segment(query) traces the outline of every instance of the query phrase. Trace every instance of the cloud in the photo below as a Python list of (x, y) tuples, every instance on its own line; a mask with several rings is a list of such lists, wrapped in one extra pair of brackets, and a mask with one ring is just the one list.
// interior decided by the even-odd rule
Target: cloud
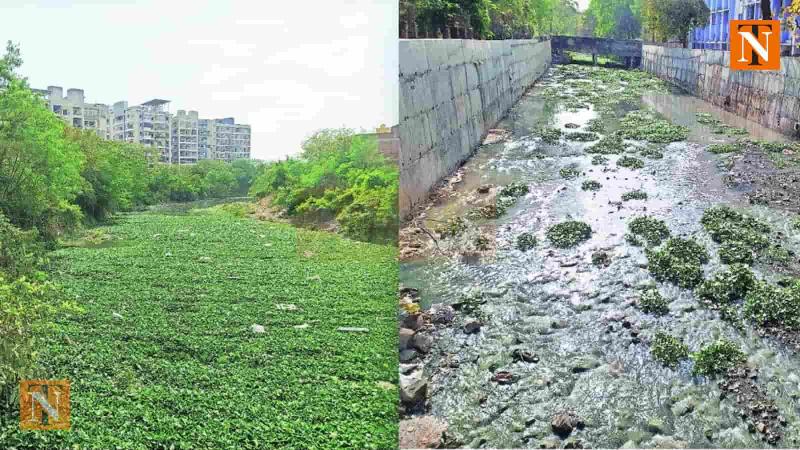
[(252, 56), (253, 52), (257, 47), (257, 45), (252, 43), (243, 43), (235, 40), (219, 39), (202, 39), (200, 40), (188, 40), (187, 44), (191, 46), (202, 46), (215, 47), (221, 50), (224, 57), (247, 57)]

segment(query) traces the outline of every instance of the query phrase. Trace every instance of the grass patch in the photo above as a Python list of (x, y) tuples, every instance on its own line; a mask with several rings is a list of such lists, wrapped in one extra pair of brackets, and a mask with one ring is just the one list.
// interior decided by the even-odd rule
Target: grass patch
[(641, 200), (648, 200), (648, 194), (641, 190), (633, 190), (635, 191), (630, 191), (622, 194), (622, 201)]
[(671, 238), (660, 249), (647, 249), (648, 267), (652, 275), (659, 281), (668, 281), (685, 288), (693, 288), (703, 281), (703, 265), (708, 262), (709, 256), (707, 251), (703, 246), (692, 239)]
[(583, 191), (597, 191), (601, 189), (602, 188), (602, 184), (594, 180), (587, 180), (582, 183), (581, 187)]
[(559, 143), (562, 136), (562, 131), (557, 128), (547, 127), (543, 127), (538, 130), (536, 134), (541, 138), (544, 143), (553, 145)]
[[(19, 432), (16, 414), (0, 426), (3, 447), (34, 448), (313, 448), (394, 448), (398, 445), (397, 398), (397, 348), (396, 295), (398, 275), (396, 247), (350, 241), (335, 235), (223, 215), (185, 215), (135, 214), (122, 216), (104, 231), (125, 241), (128, 245), (100, 248), (68, 248), (55, 252), (57, 281), (63, 286), (64, 299), (76, 301), (86, 312), (57, 322), (57, 332), (41, 348), (42, 378), (70, 378), (72, 385), (72, 432)], [(338, 327), (368, 327), (369, 333), (343, 333)], [(252, 324), (265, 326), (265, 333), (252, 333)]]
[(711, 153), (718, 154), (722, 154), (735, 153), (739, 152), (743, 150), (743, 146), (738, 143), (727, 143), (723, 144), (712, 144), (707, 147), (706, 150)]
[(606, 164), (610, 160), (604, 156), (597, 154), (598, 155), (594, 155), (591, 161), (591, 164), (596, 165), (602, 165)]
[(711, 344), (704, 347), (699, 351), (692, 354), (691, 357), (694, 361), (693, 374), (698, 375), (709, 376), (709, 377), (721, 374), (745, 360), (745, 355), (734, 343), (721, 339)]
[(522, 183), (512, 182), (501, 189), (499, 193), (499, 197), (508, 197), (517, 198), (526, 195), (529, 191), (529, 186)]
[(656, 332), (650, 347), (650, 352), (654, 359), (660, 362), (665, 366), (675, 368), (681, 360), (688, 358), (689, 354), (688, 347), (678, 338), (662, 332)]
[(452, 217), (448, 219), (434, 230), (443, 238), (450, 237), (454, 237), (459, 235), (467, 230), (468, 226), (467, 221), (460, 217)]
[(647, 289), (641, 295), (638, 304), (639, 308), (644, 312), (656, 315), (664, 315), (669, 312), (668, 303), (657, 289)]
[(644, 167), (644, 162), (640, 159), (633, 157), (625, 155), (617, 160), (617, 166), (632, 169), (640, 169)]
[(634, 218), (628, 225), (629, 232), (637, 237), (643, 238), (646, 243), (651, 246), (658, 246), (664, 240), (670, 237), (670, 231), (664, 221), (647, 216)]
[(602, 133), (606, 130), (602, 120), (598, 118), (595, 118), (588, 121), (586, 129), (591, 132), (596, 133)]
[(648, 145), (648, 146), (641, 150), (640, 153), (641, 156), (651, 159), (663, 159), (664, 155), (660, 147)]
[(588, 224), (577, 221), (567, 221), (553, 226), (546, 232), (546, 236), (553, 246), (560, 248), (571, 248), (591, 238), (592, 230)]

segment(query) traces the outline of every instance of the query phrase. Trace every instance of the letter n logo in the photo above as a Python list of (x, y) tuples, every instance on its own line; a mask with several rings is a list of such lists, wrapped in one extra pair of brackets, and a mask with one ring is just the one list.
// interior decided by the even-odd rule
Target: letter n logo
[(781, 66), (780, 53), (780, 20), (730, 20), (730, 67), (734, 70), (780, 70)]
[(20, 385), (20, 428), (24, 430), (68, 430), (70, 426), (70, 384), (68, 380), (21, 380)]

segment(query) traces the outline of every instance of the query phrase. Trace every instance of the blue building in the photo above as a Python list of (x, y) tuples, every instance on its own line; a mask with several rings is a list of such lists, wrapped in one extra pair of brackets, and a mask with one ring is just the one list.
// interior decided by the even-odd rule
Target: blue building
[[(730, 20), (737, 20), (762, 19), (760, 0), (705, 0), (711, 12), (708, 25), (702, 28), (697, 28), (690, 32), (690, 44), (691, 48), (728, 50), (729, 38), (729, 26)], [(781, 29), (782, 33), (781, 40), (785, 53), (791, 53), (794, 49), (795, 39), (787, 26), (783, 23)], [(793, 0), (772, 0), (773, 18), (785, 20), (781, 13), (783, 8), (790, 5)]]

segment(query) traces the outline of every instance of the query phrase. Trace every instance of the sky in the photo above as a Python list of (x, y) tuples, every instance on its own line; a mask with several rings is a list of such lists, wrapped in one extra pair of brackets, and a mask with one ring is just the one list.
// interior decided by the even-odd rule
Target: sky
[(588, 7), (590, 0), (577, 0), (578, 8), (581, 11), (585, 11)]
[(20, 45), (23, 63), (19, 73), (27, 77), (32, 88), (44, 88), (51, 85), (83, 89), (87, 102), (109, 104), (126, 99), (132, 106), (156, 97), (171, 100), (170, 110), (197, 110), (202, 118), (232, 117), (252, 127), (252, 158), (272, 160), (299, 153), (302, 140), (320, 128), (346, 127), (373, 131), (379, 124), (394, 125), (398, 123), (398, 0), (296, 0), (290, 1), (204, 0), (53, 0), (25, 1), (3, 0), (0, 4), (0, 43), (10, 40)]

